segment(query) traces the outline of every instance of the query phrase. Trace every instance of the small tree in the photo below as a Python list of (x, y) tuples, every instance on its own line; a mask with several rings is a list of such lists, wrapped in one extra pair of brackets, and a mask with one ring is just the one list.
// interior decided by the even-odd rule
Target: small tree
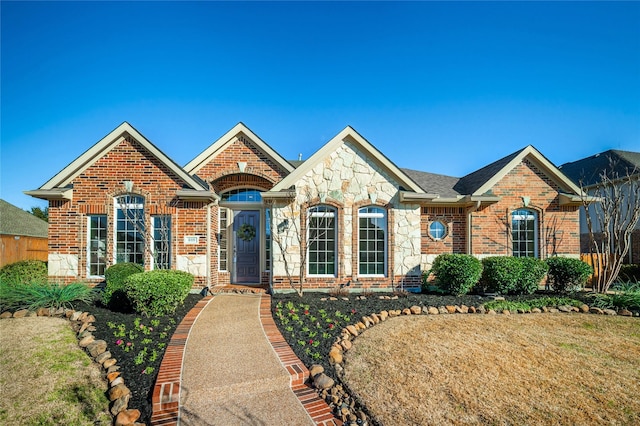
[[(272, 241), (278, 246), (289, 285), (299, 296), (303, 296), (306, 277), (305, 268), (307, 261), (309, 247), (326, 236), (326, 223), (329, 219), (328, 215), (319, 214), (314, 216), (316, 227), (322, 231), (311, 234), (308, 230), (309, 217), (306, 217), (306, 224), (301, 223), (303, 219), (302, 210), (313, 205), (308, 191), (302, 196), (303, 202), (292, 197), (284, 209), (271, 209), (272, 231)], [(272, 263), (272, 273), (276, 266)], [(294, 276), (296, 269), (298, 273), (297, 277)]]
[(48, 218), (49, 208), (48, 206), (43, 209), (43, 208), (36, 206), (30, 208), (29, 213), (47, 222), (48, 222)]
[[(585, 212), (586, 222), (589, 238), (589, 248), (597, 266), (598, 273), (592, 285), (594, 291), (600, 293), (607, 292), (618, 275), (624, 259), (629, 250), (631, 241), (630, 237), (640, 218), (640, 187), (639, 182), (640, 170), (627, 168), (625, 173), (621, 175), (617, 163), (609, 157), (609, 167), (599, 174), (599, 180), (593, 185), (585, 186), (581, 179), (580, 184), (583, 194), (582, 201)], [(591, 196), (599, 199), (597, 203), (591, 203)]]

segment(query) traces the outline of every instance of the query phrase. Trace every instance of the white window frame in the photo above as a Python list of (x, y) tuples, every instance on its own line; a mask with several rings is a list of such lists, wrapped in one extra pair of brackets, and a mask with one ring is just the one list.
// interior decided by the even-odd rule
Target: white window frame
[[(357, 244), (358, 274), (359, 277), (374, 277), (379, 278), (386, 277), (388, 267), (387, 263), (388, 255), (388, 226), (387, 219), (388, 215), (386, 209), (378, 206), (366, 206), (358, 209), (358, 217), (357, 224), (358, 240)], [(361, 235), (360, 237), (361, 230), (360, 219), (364, 218), (382, 219), (379, 225), (383, 225), (384, 236), (383, 245), (384, 249), (383, 256), (383, 274), (360, 274), (361, 260), (360, 256), (361, 252), (360, 246), (361, 242)], [(371, 209), (376, 211), (363, 211), (367, 209)], [(378, 241), (377, 239), (372, 241)]]
[[(218, 272), (229, 272), (229, 260), (228, 256), (229, 252), (229, 237), (228, 233), (229, 219), (231, 215), (230, 210), (224, 207), (220, 207), (218, 217), (218, 232), (220, 237), (218, 243), (218, 248), (217, 252), (218, 258)], [(221, 244), (223, 237), (226, 242), (226, 247), (224, 250), (224, 256), (222, 255), (223, 251), (221, 248)], [(225, 266), (224, 270), (221, 266), (221, 260), (224, 258)], [(224, 237), (222, 236), (224, 231)], [(223, 218), (223, 213), (225, 217)]]
[[(337, 274), (338, 261), (337, 256), (338, 242), (337, 213), (337, 209), (333, 206), (321, 204), (312, 207), (307, 210), (307, 241), (306, 270), (307, 276), (314, 277), (335, 277)], [(332, 219), (333, 241), (333, 273), (312, 274), (310, 271), (311, 246), (312, 242), (310, 241), (311, 225), (311, 218), (328, 218)], [(313, 211), (320, 208), (327, 209), (323, 211)], [(332, 252), (325, 250), (324, 253), (328, 254)], [(330, 229), (325, 227), (325, 230)], [(323, 262), (326, 264), (329, 262)]]
[[(118, 263), (118, 225), (121, 220), (118, 215), (125, 209), (142, 209), (143, 228), (147, 226), (144, 208), (145, 201), (143, 196), (135, 194), (124, 194), (114, 198), (114, 216), (113, 226), (114, 230), (113, 237), (113, 262), (114, 264)], [(142, 236), (142, 259), (143, 261), (142, 266), (146, 265), (146, 254), (145, 245), (146, 243), (144, 239), (146, 237), (144, 232), (140, 232), (134, 228), (134, 231)], [(143, 201), (140, 203), (125, 203), (121, 204), (119, 200), (124, 197), (134, 197)], [(127, 223), (128, 223), (126, 219), (122, 219)]]
[[(444, 240), (447, 236), (449, 232), (448, 231), (448, 226), (444, 221), (440, 220), (434, 220), (429, 223), (428, 230), (428, 234), (431, 239), (435, 241), (440, 241)], [(432, 232), (432, 226), (436, 224), (438, 224), (442, 226), (442, 236), (438, 237), (433, 235)]]
[(86, 273), (88, 278), (104, 278), (104, 274), (102, 275), (91, 274), (91, 266), (97, 264), (91, 262), (91, 256), (93, 252), (91, 244), (92, 244), (92, 239), (91, 235), (92, 227), (92, 218), (104, 218), (104, 231), (105, 233), (103, 241), (104, 243), (104, 247), (105, 271), (108, 266), (107, 263), (107, 252), (108, 230), (108, 220), (107, 215), (97, 214), (99, 215), (87, 215), (87, 239), (86, 237), (87, 244)]
[[(511, 223), (512, 256), (519, 257), (530, 257), (539, 258), (539, 249), (538, 212), (531, 209), (521, 208), (512, 211), (510, 215)], [(523, 252), (514, 249), (516, 242), (524, 241), (525, 243), (530, 241), (529, 239), (521, 240), (520, 239), (516, 240), (514, 234), (516, 230), (513, 222), (516, 220), (528, 222), (527, 217), (533, 216), (533, 246), (534, 244), (533, 256), (529, 256), (530, 251), (528, 249)], [(521, 213), (518, 212), (526, 212), (526, 215)], [(529, 231), (527, 228), (525, 232)], [(515, 216), (521, 216), (518, 218)]]
[(168, 265), (167, 269), (171, 269), (172, 267), (172, 216), (168, 214), (161, 214), (157, 215), (151, 215), (150, 228), (152, 239), (152, 253), (150, 265), (150, 269), (153, 270), (156, 268), (156, 219), (168, 218), (167, 251), (168, 249)]

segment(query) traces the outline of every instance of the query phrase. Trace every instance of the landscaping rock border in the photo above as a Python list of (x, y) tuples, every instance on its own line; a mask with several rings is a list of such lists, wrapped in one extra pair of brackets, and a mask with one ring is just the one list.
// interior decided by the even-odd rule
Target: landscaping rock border
[[(498, 315), (556, 313), (577, 313), (614, 316), (618, 315), (630, 317), (634, 316), (633, 312), (623, 309), (616, 311), (612, 309), (602, 309), (584, 304), (579, 307), (563, 305), (512, 311), (508, 310), (496, 311), (491, 309), (487, 310), (483, 304), (477, 307), (464, 305), (426, 306), (413, 305), (404, 309), (386, 310), (363, 316), (358, 322), (345, 326), (341, 333), (332, 346), (328, 356), (330, 365), (334, 367), (337, 376), (342, 383), (336, 383), (324, 373), (324, 368), (320, 365), (313, 365), (309, 370), (312, 385), (333, 410), (334, 414), (349, 426), (362, 426), (370, 423), (377, 424), (375, 420), (358, 401), (358, 397), (348, 390), (347, 385), (342, 380), (344, 373), (344, 354), (352, 348), (354, 340), (364, 331), (393, 317), (417, 315), (437, 315), (470, 314)], [(379, 299), (397, 299), (397, 296), (379, 296)], [(334, 297), (320, 299), (329, 303), (338, 299)], [(366, 296), (356, 296), (356, 300), (363, 300)]]
[(35, 311), (31, 311), (24, 309), (13, 312), (5, 311), (0, 314), (0, 319), (22, 318), (35, 316), (65, 318), (69, 321), (71, 328), (76, 334), (79, 346), (86, 351), (93, 361), (101, 366), (103, 374), (108, 386), (107, 396), (110, 402), (109, 411), (112, 416), (114, 426), (144, 426), (144, 423), (137, 422), (141, 415), (140, 410), (128, 408), (131, 393), (125, 384), (116, 360), (108, 350), (107, 342), (103, 340), (98, 340), (91, 334), (97, 330), (93, 324), (96, 320), (94, 316), (87, 312), (61, 308), (57, 309), (49, 308), (41, 308)]

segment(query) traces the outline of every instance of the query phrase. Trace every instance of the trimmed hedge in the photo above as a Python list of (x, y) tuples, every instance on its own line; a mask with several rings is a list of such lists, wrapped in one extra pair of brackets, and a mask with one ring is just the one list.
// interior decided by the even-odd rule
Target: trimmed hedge
[(124, 292), (131, 303), (133, 308), (138, 313), (147, 316), (160, 316), (174, 313), (178, 306), (182, 304), (189, 293), (194, 281), (194, 276), (186, 272), (173, 270), (156, 270), (130, 275), (126, 280), (124, 288)]
[(481, 289), (486, 292), (496, 292), (502, 294), (532, 294), (537, 290), (540, 283), (548, 271), (548, 267), (546, 263), (540, 259), (527, 257), (493, 256), (482, 260), (483, 267), (482, 278), (480, 284)]
[(42, 284), (48, 282), (48, 270), (46, 262), (38, 260), (25, 260), (5, 265), (0, 270), (0, 280), (9, 285), (29, 284), (36, 283)]
[(548, 275), (548, 283), (553, 291), (560, 292), (572, 292), (577, 291), (583, 288), (588, 278), (593, 272), (593, 268), (586, 263), (578, 259), (559, 257), (552, 257), (545, 260), (549, 268)]
[(124, 262), (112, 265), (105, 270), (105, 274), (106, 286), (102, 296), (102, 303), (106, 306), (113, 310), (126, 311), (130, 309), (130, 303), (124, 292), (125, 283), (127, 278), (134, 274), (144, 272), (143, 266), (133, 263)]
[(478, 282), (482, 273), (482, 263), (476, 258), (472, 256), (464, 254), (442, 254), (436, 257), (431, 271), (435, 276), (439, 287), (448, 293), (455, 295), (463, 295), (468, 293)]

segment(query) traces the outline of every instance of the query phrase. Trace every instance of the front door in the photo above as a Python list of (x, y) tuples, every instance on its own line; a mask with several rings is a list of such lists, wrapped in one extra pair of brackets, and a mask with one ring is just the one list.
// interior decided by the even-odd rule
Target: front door
[(235, 276), (235, 282), (247, 284), (252, 283), (256, 284), (260, 282), (260, 231), (259, 227), (260, 223), (260, 218), (259, 211), (253, 210), (234, 211), (234, 219), (233, 228), (235, 237), (234, 242)]

